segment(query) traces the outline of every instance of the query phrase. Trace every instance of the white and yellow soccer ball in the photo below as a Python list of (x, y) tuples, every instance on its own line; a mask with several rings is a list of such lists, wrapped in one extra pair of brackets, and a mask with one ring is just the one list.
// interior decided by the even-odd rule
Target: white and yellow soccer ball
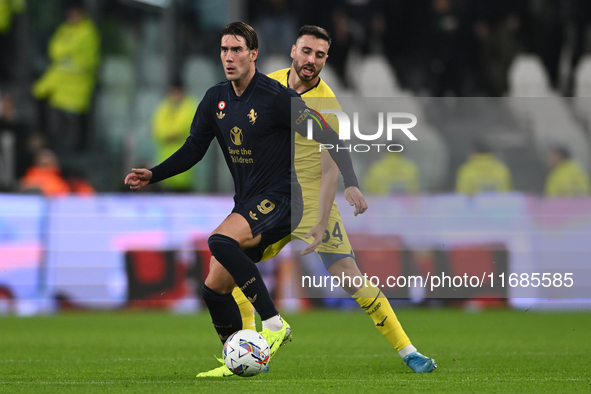
[(226, 341), (223, 348), (223, 359), (226, 366), (236, 375), (244, 377), (249, 377), (254, 376), (266, 370), (270, 359), (270, 348), (265, 338), (257, 332), (253, 330), (240, 330), (231, 335)]

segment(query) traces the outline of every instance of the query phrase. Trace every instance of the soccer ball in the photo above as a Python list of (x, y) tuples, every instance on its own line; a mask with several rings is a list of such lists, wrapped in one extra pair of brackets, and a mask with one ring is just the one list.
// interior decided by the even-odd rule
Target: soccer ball
[(270, 359), (270, 348), (265, 338), (257, 332), (253, 330), (240, 330), (231, 335), (224, 344), (223, 353), (223, 359), (226, 366), (236, 375), (244, 377), (255, 376), (266, 369)]

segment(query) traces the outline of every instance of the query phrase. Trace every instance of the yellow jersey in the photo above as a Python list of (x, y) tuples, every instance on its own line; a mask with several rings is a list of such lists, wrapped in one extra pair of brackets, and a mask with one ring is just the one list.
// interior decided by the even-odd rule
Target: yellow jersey
[[(317, 211), (318, 201), (318, 194), (320, 186), (320, 181), (322, 173), (320, 163), (321, 155), (318, 142), (305, 138), (296, 132), (295, 141), (295, 152), (294, 163), (298, 180), (301, 186), (305, 205), (315, 204)], [(321, 78), (316, 86), (301, 94), (302, 100), (311, 108), (319, 112), (322, 109), (342, 109), (338, 103), (333, 92)], [(290, 68), (286, 68), (267, 75), (276, 80), (287, 87)], [(338, 131), (338, 121), (335, 115), (331, 114), (322, 114), (329, 125), (336, 131)], [(337, 207), (335, 203), (332, 207)]]
[[(320, 182), (322, 177), (321, 160), (321, 153), (318, 142), (303, 137), (296, 133), (295, 138), (295, 151), (294, 164), (297, 176), (302, 189), (304, 208), (303, 217), (297, 229), (289, 236), (267, 248), (264, 253), (263, 260), (273, 257), (294, 237), (304, 241), (309, 244), (313, 242), (313, 238), (303, 238), (318, 221), (319, 197)], [(315, 251), (322, 257), (323, 253), (334, 255), (353, 255), (352, 249), (335, 201), (332, 203), (328, 224), (322, 242)], [(301, 95), (307, 106), (319, 112), (323, 109), (342, 109), (329, 86), (321, 78), (316, 85)], [(268, 76), (288, 87), (289, 68), (270, 73)], [(334, 114), (323, 114), (324, 119), (338, 133), (338, 120)], [(323, 262), (327, 268), (334, 260), (330, 258)]]
[(480, 153), (471, 155), (469, 160), (460, 167), (457, 173), (456, 186), (456, 191), (461, 194), (472, 195), (484, 192), (506, 192), (511, 190), (511, 173), (507, 166), (489, 153)]
[[(157, 152), (157, 158), (158, 162), (163, 162), (180, 148), (186, 139), (187, 135), (187, 131), (190, 127), (193, 120), (198, 103), (197, 99), (189, 95), (185, 95), (179, 104), (174, 103), (167, 97), (157, 108), (152, 119), (152, 130)], [(194, 170), (193, 168), (175, 176), (167, 179), (162, 182), (166, 189), (171, 189), (190, 190), (193, 186)]]
[(590, 182), (588, 174), (575, 162), (571, 160), (565, 160), (556, 166), (550, 173), (547, 179), (545, 187), (545, 192), (547, 196), (556, 197), (588, 196), (590, 192)]
[(414, 194), (418, 193), (419, 187), (419, 172), (417, 166), (411, 161), (405, 158), (399, 153), (391, 153), (384, 156), (370, 167), (365, 177), (364, 185), (364, 189), (367, 193), (377, 195), (400, 194)]

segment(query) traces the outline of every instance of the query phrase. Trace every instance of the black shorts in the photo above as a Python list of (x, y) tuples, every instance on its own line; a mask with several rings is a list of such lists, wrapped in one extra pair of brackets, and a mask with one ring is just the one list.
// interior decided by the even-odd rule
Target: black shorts
[(275, 243), (292, 233), (299, 224), (303, 213), (303, 206), (298, 198), (292, 203), (292, 199), (284, 194), (274, 193), (267, 194), (255, 197), (244, 203), (236, 204), (231, 213), (238, 213), (246, 219), (250, 226), (253, 238), (261, 234), (261, 242), (256, 246), (243, 251), (255, 262), (260, 261), (263, 255), (264, 250), (270, 245)]

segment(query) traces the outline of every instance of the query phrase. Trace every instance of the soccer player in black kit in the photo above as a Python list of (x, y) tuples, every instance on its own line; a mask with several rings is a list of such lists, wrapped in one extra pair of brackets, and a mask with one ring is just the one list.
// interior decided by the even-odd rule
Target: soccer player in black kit
[[(234, 332), (242, 329), (242, 316), (231, 293), (237, 285), (253, 305), (261, 318), (263, 329), (261, 333), (269, 343), (272, 357), (280, 346), (291, 340), (291, 327), (280, 316), (255, 264), (260, 260), (266, 247), (288, 236), (299, 224), (303, 208), (301, 189), (297, 182), (292, 160), (293, 154), (292, 129), (305, 136), (308, 110), (296, 92), (257, 71), (255, 63), (258, 53), (258, 38), (253, 28), (242, 22), (232, 22), (221, 30), (221, 58), (227, 80), (209, 89), (199, 105), (190, 129), (190, 134), (182, 147), (164, 162), (150, 169), (134, 169), (125, 177), (125, 183), (135, 190), (186, 171), (202, 159), (213, 139), (217, 139), (233, 178), (235, 189), (235, 206), (231, 213), (210, 235), (208, 242), (212, 255), (209, 273), (202, 288), (202, 294), (219, 337), (223, 342)], [(355, 206), (355, 215), (366, 211), (367, 205), (359, 189), (348, 150), (329, 150), (344, 177), (346, 200)], [(334, 131), (314, 125), (313, 136), (321, 143), (344, 146)], [(298, 115), (299, 121), (291, 121), (294, 109)]]

